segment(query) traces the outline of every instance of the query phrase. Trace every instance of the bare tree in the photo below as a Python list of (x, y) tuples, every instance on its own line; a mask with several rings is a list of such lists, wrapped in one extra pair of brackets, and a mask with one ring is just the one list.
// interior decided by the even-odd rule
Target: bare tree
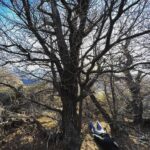
[[(107, 53), (109, 51), (118, 44), (127, 39), (135, 38), (150, 33), (150, 30), (146, 30), (144, 27), (140, 28), (141, 23), (145, 22), (147, 18), (144, 17), (145, 9), (148, 8), (149, 2), (146, 0), (142, 1), (138, 0), (129, 1), (125, 0), (72, 0), (74, 1), (66, 0), (46, 0), (48, 1), (40, 0), (31, 1), (29, 0), (11, 0), (9, 1), (1, 0), (1, 6), (3, 13), (1, 13), (1, 28), (0, 32), (1, 36), (0, 49), (4, 54), (9, 54), (14, 58), (9, 60), (8, 59), (2, 64), (15, 63), (29, 63), (36, 64), (40, 66), (47, 66), (51, 72), (53, 83), (59, 93), (63, 105), (62, 112), (62, 127), (64, 143), (64, 150), (79, 150), (81, 139), (80, 141), (82, 114), (82, 100), (89, 94), (87, 92), (94, 83), (100, 74), (103, 72), (100, 67), (96, 65), (99, 60), (103, 61), (104, 57)], [(129, 32), (133, 33), (128, 37), (123, 36)], [(97, 55), (94, 54), (96, 45), (101, 47), (95, 51)], [(79, 113), (77, 107), (80, 102)], [(134, 14), (134, 17), (130, 17), (130, 14)]]
[[(109, 53), (107, 57), (107, 58), (111, 60), (108, 61), (107, 67), (112, 68), (108, 71), (107, 69), (106, 72), (109, 73), (109, 72), (111, 73), (106, 75), (110, 77), (110, 89), (111, 89), (113, 105), (114, 113), (118, 111), (117, 110), (115, 107), (116, 100), (117, 98), (115, 92), (115, 84), (114, 80), (118, 81), (119, 79), (121, 82), (125, 82), (129, 91), (131, 95), (131, 100), (128, 100), (128, 104), (129, 104), (132, 110), (133, 114), (133, 121), (137, 124), (142, 123), (143, 106), (142, 102), (143, 98), (141, 91), (142, 85), (141, 86), (142, 80), (150, 73), (147, 71), (143, 70), (143, 65), (144, 67), (146, 63), (146, 67), (149, 63), (150, 62), (145, 63), (145, 64), (140, 61), (143, 59), (143, 56), (146, 60), (148, 56), (145, 54), (146, 50), (143, 46), (142, 47), (141, 41), (143, 44), (142, 39), (137, 39), (140, 41), (128, 39), (126, 40), (118, 46), (119, 51), (117, 51), (113, 53)], [(117, 73), (122, 73), (118, 75)], [(117, 69), (118, 67), (119, 69), (119, 70)], [(140, 49), (141, 51), (138, 50)], [(129, 67), (132, 66), (131, 68)], [(117, 115), (112, 115), (115, 116)], [(116, 71), (116, 75), (115, 73)], [(130, 105), (129, 103), (130, 101)]]
[[(141, 84), (142, 80), (147, 74), (141, 70), (139, 69), (136, 69), (132, 70), (127, 70), (124, 72), (125, 78), (124, 76), (124, 81), (126, 82), (128, 87), (131, 94), (132, 99), (131, 104), (133, 112), (133, 119), (136, 124), (142, 122), (143, 107), (142, 100), (143, 98), (141, 92)], [(136, 58), (137, 56), (132, 55), (132, 53), (130, 49), (131, 40), (127, 40), (123, 45), (122, 43), (122, 50), (125, 58), (123, 66), (122, 66), (124, 69), (127, 68), (133, 64), (135, 60), (135, 56)]]

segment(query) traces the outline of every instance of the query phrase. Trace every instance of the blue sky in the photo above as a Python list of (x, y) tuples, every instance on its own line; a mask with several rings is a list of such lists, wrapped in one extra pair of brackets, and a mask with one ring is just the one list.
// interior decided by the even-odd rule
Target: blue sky
[[(9, 17), (7, 16), (11, 16), (14, 15), (12, 11), (6, 7), (4, 6), (3, 5), (1, 2), (1, 0), (0, 1), (0, 15), (3, 15)], [(5, 4), (10, 4), (10, 1), (8, 0), (2, 0), (6, 3)]]

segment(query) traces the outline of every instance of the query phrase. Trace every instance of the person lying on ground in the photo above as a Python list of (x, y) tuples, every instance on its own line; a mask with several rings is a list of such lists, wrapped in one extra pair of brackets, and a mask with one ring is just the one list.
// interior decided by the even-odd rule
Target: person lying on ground
[(95, 143), (96, 142), (99, 147), (100, 147), (104, 150), (119, 150), (119, 147), (117, 143), (111, 138), (109, 134), (105, 131), (100, 123), (100, 122), (97, 121), (95, 125), (93, 124), (95, 123), (91, 122), (89, 124), (89, 128), (94, 138)]

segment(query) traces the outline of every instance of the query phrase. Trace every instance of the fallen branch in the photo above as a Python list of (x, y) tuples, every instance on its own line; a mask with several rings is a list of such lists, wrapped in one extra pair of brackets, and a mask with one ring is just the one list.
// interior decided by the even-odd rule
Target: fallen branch
[(28, 98), (27, 100), (29, 100), (31, 102), (46, 108), (52, 111), (58, 112), (58, 113), (62, 114), (62, 111), (59, 109), (51, 107), (41, 103)]
[(102, 107), (99, 103), (93, 93), (91, 96), (90, 94), (90, 97), (93, 102), (102, 115), (106, 121), (110, 124), (112, 123), (112, 121), (109, 115), (103, 107), (102, 109)]

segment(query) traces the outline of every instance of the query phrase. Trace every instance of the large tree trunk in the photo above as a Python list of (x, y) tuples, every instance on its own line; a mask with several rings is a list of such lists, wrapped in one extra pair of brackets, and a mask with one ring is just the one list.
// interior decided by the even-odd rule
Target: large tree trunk
[[(143, 106), (142, 99), (140, 95), (140, 91), (136, 89), (133, 89), (135, 90), (131, 92), (132, 96), (132, 102), (133, 116), (134, 123), (138, 124), (137, 123), (139, 124), (140, 123), (142, 122)], [(138, 88), (137, 86), (136, 88)]]
[(79, 123), (80, 123), (76, 108), (77, 108), (77, 104), (73, 98), (65, 97), (64, 97), (65, 99), (63, 105), (62, 122), (63, 138), (64, 146), (64, 150), (79, 150), (80, 148), (81, 141), (80, 138), (80, 127)]
[(132, 100), (131, 104), (133, 115), (133, 119), (134, 123), (138, 124), (142, 122), (143, 106), (141, 94), (140, 89), (140, 85), (134, 82), (130, 82), (130, 84), (128, 84), (131, 94)]
[[(67, 74), (65, 71), (62, 77), (61, 95), (62, 105), (63, 103), (62, 120), (62, 128), (63, 134), (64, 150), (79, 150), (81, 141), (80, 139), (81, 127), (81, 120), (80, 122), (81, 117), (79, 117), (77, 105), (78, 99), (78, 94), (77, 78), (75, 72), (73, 75), (74, 70), (68, 71), (67, 69)], [(82, 115), (82, 114), (83, 113), (79, 114)]]
[(126, 83), (127, 81), (127, 87), (128, 85), (131, 94), (132, 100), (131, 104), (133, 115), (133, 119), (134, 123), (138, 124), (142, 122), (143, 106), (140, 88), (140, 81), (138, 80), (133, 79), (133, 78), (130, 72), (128, 70), (125, 74), (127, 78)]

